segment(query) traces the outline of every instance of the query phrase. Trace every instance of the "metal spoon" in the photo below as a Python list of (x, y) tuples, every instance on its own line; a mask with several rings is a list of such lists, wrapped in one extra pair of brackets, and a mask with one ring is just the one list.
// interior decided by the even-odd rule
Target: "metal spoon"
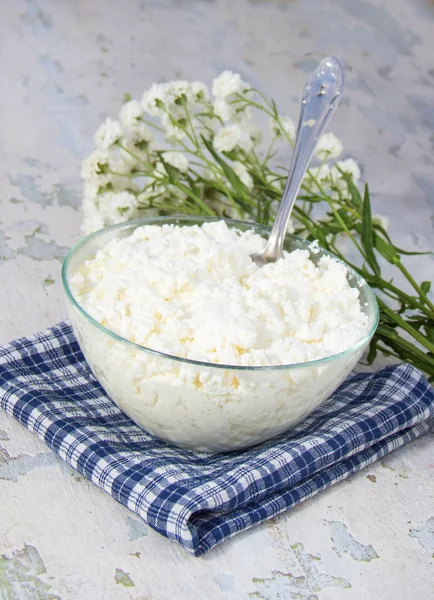
[(263, 251), (251, 255), (252, 260), (260, 266), (278, 260), (282, 254), (285, 235), (289, 219), (300, 187), (313, 155), (318, 142), (335, 111), (339, 103), (344, 83), (344, 72), (341, 63), (334, 57), (327, 57), (321, 61), (306, 83), (301, 108), (294, 150), (287, 180), (282, 199), (267, 243)]

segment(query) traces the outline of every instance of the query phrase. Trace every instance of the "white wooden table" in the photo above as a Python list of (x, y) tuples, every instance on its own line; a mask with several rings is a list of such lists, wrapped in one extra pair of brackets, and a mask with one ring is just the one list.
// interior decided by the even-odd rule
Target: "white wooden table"
[[(334, 130), (343, 139), (346, 150), (361, 162), (374, 194), (375, 209), (391, 218), (391, 231), (401, 245), (417, 249), (433, 247), (434, 149), (434, 5), (426, 0), (298, 1), (159, 0), (2, 0), (0, 7), (1, 92), (0, 101), (0, 344), (44, 328), (66, 317), (60, 278), (61, 257), (80, 236), (80, 161), (90, 150), (93, 132), (105, 116), (116, 114), (125, 91), (137, 97), (154, 81), (183, 77), (210, 80), (225, 68), (231, 68), (275, 98), (283, 109), (295, 117), (298, 95), (314, 59), (323, 54), (336, 53), (353, 69), (347, 88), (349, 103), (340, 109)], [(0, 596), (1, 600), (153, 599), (157, 600), (248, 599), (427, 599), (434, 597), (434, 437), (431, 433), (281, 517), (236, 537), (198, 560), (157, 534), (124, 508), (60, 461), (36, 438), (3, 413), (0, 417)], [(408, 264), (419, 278), (433, 279), (433, 259), (426, 257)]]

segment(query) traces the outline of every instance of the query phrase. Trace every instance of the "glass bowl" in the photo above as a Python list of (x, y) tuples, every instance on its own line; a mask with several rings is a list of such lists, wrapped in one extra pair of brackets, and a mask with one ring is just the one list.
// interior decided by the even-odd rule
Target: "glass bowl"
[[(148, 432), (173, 444), (202, 451), (223, 452), (237, 450), (260, 443), (285, 432), (308, 415), (328, 399), (359, 361), (375, 331), (378, 321), (378, 308), (373, 292), (363, 279), (349, 268), (347, 277), (351, 286), (359, 288), (361, 307), (369, 319), (366, 334), (354, 347), (335, 355), (305, 363), (273, 366), (240, 366), (206, 363), (173, 356), (131, 342), (98, 323), (76, 301), (69, 285), (70, 278), (82, 264), (112, 239), (129, 236), (138, 227), (145, 225), (177, 224), (188, 227), (219, 219), (184, 216), (171, 216), (140, 219), (105, 228), (86, 237), (71, 249), (63, 264), (62, 276), (71, 324), (83, 353), (95, 376), (112, 400), (137, 424)], [(269, 237), (269, 228), (251, 223), (224, 219), (228, 227), (244, 230), (252, 229), (263, 237)], [(309, 241), (287, 234), (285, 241), (285, 250), (308, 249)], [(315, 262), (328, 253), (322, 249), (316, 253), (311, 253), (311, 260)]]

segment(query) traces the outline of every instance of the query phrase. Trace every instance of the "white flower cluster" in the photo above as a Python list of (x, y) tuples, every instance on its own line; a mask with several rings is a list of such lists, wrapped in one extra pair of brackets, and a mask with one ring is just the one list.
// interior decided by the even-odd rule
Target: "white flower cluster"
[(186, 107), (191, 114), (209, 100), (209, 92), (206, 85), (197, 81), (191, 82), (179, 80), (163, 84), (153, 84), (150, 90), (146, 91), (143, 96), (142, 106), (144, 111), (152, 117), (160, 117), (162, 127), (165, 129), (168, 138), (175, 141), (184, 139), (187, 134), (187, 127), (188, 125)]
[(220, 152), (230, 152), (236, 149), (240, 149), (248, 152), (253, 149), (254, 143), (248, 129), (243, 127), (235, 123), (233, 124), (227, 125), (219, 129), (214, 138), (213, 144), (215, 149)]
[[(275, 195), (283, 189), (284, 177), (272, 172), (265, 162), (263, 172), (258, 174), (262, 133), (253, 121), (252, 107), (257, 106), (252, 100), (254, 91), (238, 74), (226, 70), (212, 83), (212, 91), (202, 82), (174, 81), (152, 85), (143, 95), (142, 101), (128, 99), (121, 108), (118, 120), (107, 118), (94, 135), (95, 151), (83, 161), (82, 176), (84, 183), (84, 232), (89, 233), (105, 226), (136, 218), (142, 215), (171, 211), (189, 205), (189, 212), (194, 212), (195, 202), (209, 207), (212, 212), (225, 216), (251, 216), (232, 199), (238, 194), (254, 194), (268, 185)], [(360, 178), (360, 169), (353, 159), (340, 160), (333, 165), (328, 161), (339, 158), (343, 151), (342, 143), (331, 133), (326, 133), (319, 142), (316, 153), (321, 165), (312, 168), (305, 180), (305, 186), (323, 185), (335, 193), (348, 191), (342, 172), (349, 174), (356, 185)], [(279, 142), (283, 145), (295, 140), (296, 126), (289, 117), (273, 113), (269, 126), (273, 144)], [(269, 206), (275, 212), (277, 202), (274, 198)]]
[(250, 85), (244, 82), (241, 78), (239, 74), (232, 73), (231, 71), (225, 71), (213, 81), (212, 91), (214, 98), (213, 106), (214, 112), (223, 122), (233, 121), (240, 122), (249, 120), (250, 114), (246, 108), (243, 99), (243, 94), (250, 89)]
[(278, 120), (274, 118), (270, 118), (269, 123), (269, 129), (271, 134), (273, 138), (284, 139), (284, 140), (288, 138), (291, 142), (295, 142), (296, 129), (295, 125), (289, 117), (285, 116), (280, 116)]
[(331, 167), (325, 163), (321, 164), (319, 167), (314, 167), (310, 168), (308, 173), (305, 177), (305, 179), (308, 183), (313, 177), (317, 182), (326, 186), (333, 186), (343, 192), (347, 191), (347, 187), (345, 181), (342, 176), (342, 172), (351, 176), (352, 180), (355, 185), (360, 181), (361, 173), (359, 166), (354, 159), (347, 159), (345, 160), (338, 161)]

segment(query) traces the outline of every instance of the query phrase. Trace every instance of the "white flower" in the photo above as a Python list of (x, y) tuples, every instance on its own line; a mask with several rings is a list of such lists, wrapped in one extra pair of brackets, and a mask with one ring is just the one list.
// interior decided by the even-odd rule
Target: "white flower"
[(209, 140), (213, 138), (215, 134), (216, 129), (219, 125), (216, 119), (206, 116), (200, 116), (200, 121), (196, 118), (195, 126), (200, 133), (201, 136), (205, 137), (205, 139)]
[(312, 181), (312, 176), (320, 183), (326, 181), (330, 181), (331, 171), (330, 166), (324, 164), (319, 167), (310, 167), (308, 173), (306, 173), (305, 178), (307, 184), (315, 186), (315, 182)]
[(167, 172), (162, 161), (157, 161), (154, 167), (151, 177), (155, 179), (156, 180), (163, 177), (167, 177)]
[(246, 166), (242, 163), (236, 160), (232, 165), (233, 170), (239, 178), (246, 186), (250, 190), (252, 189), (254, 184), (251, 176), (248, 172)]
[[(157, 178), (152, 186), (151, 185), (137, 196), (137, 203), (143, 208), (152, 209), (157, 209), (168, 202), (173, 205), (180, 201), (184, 201), (186, 197), (185, 193), (176, 186), (171, 184), (159, 185)], [(165, 168), (162, 165), (161, 168)]]
[(157, 199), (167, 196), (167, 191), (165, 187), (157, 185), (148, 187), (144, 192), (143, 190), (137, 197), (138, 204), (144, 207), (148, 207), (150, 203), (151, 204), (157, 204)]
[(173, 99), (167, 92), (167, 84), (156, 84), (154, 83), (150, 89), (144, 93), (142, 104), (144, 111), (148, 113), (152, 116), (159, 116), (164, 113), (164, 108), (170, 105)]
[(250, 107), (236, 102), (230, 103), (226, 98), (219, 98), (214, 101), (213, 107), (214, 113), (218, 117), (224, 122), (232, 121), (242, 123), (246, 123), (250, 121), (252, 117)]
[(336, 158), (342, 154), (343, 150), (343, 146), (341, 142), (334, 134), (330, 132), (323, 135), (319, 141), (316, 149), (315, 154), (322, 160), (326, 160), (332, 158)]
[(114, 166), (113, 170), (117, 173), (132, 173), (133, 170), (140, 167), (140, 159), (146, 160), (146, 155), (142, 155), (142, 154), (133, 144), (129, 144), (125, 140), (122, 145), (128, 150), (120, 149), (119, 159)]
[(188, 169), (188, 161), (187, 157), (184, 153), (171, 151), (167, 151), (162, 154), (163, 160), (170, 165), (182, 172), (186, 172)]
[(181, 80), (173, 81), (166, 84), (166, 91), (168, 99), (167, 107), (174, 118), (185, 118), (185, 104), (189, 104), (190, 96), (190, 86), (189, 82)]
[(103, 228), (105, 225), (103, 218), (98, 212), (93, 213), (95, 214), (89, 215), (85, 215), (83, 223), (82, 228), (84, 235), (88, 235)]
[(98, 187), (91, 183), (86, 183), (84, 192), (83, 205), (84, 220), (83, 222), (82, 229), (85, 235), (89, 234), (104, 227), (104, 220), (99, 209)]
[(109, 199), (108, 206), (113, 215), (113, 222), (116, 214), (117, 223), (134, 218), (137, 213), (137, 201), (135, 196), (129, 192), (125, 191), (118, 193), (112, 193)]
[(237, 148), (241, 149), (247, 152), (253, 149), (253, 142), (248, 132), (238, 124), (233, 124), (222, 127), (217, 133), (214, 138), (213, 143), (215, 149), (220, 152), (229, 152)]
[(186, 135), (185, 127), (177, 126), (179, 125), (174, 124), (168, 115), (164, 114), (161, 118), (161, 123), (166, 132), (166, 136), (169, 141), (178, 141), (183, 139)]
[(97, 213), (97, 208), (99, 200), (98, 197), (98, 188), (96, 190), (87, 184), (85, 184), (85, 188), (83, 200), (83, 210), (85, 217), (90, 216)]
[(190, 116), (194, 118), (194, 109), (198, 103), (205, 101), (209, 95), (207, 87), (200, 82), (196, 82), (190, 83), (186, 81), (180, 80), (162, 84), (154, 84), (149, 91), (144, 94), (143, 103), (144, 110), (153, 116), (159, 116), (161, 119), (161, 125), (165, 130), (169, 141), (174, 141), (183, 139), (186, 135), (187, 119), (186, 109), (190, 112)]
[(174, 81), (167, 84), (167, 94), (172, 97), (172, 104), (181, 105), (184, 101), (190, 110), (194, 108), (198, 103), (209, 100), (209, 91), (207, 87), (204, 83), (197, 81), (191, 82), (180, 80)]
[(121, 143), (132, 153), (137, 154), (137, 150), (144, 151), (150, 151), (153, 147), (155, 140), (155, 136), (149, 127), (144, 122), (136, 122), (138, 123), (126, 131)]
[(144, 111), (153, 116), (166, 116), (169, 112), (176, 120), (185, 116), (185, 103), (191, 112), (197, 104), (208, 100), (209, 96), (209, 92), (206, 85), (198, 81), (190, 82), (182, 80), (178, 80), (163, 84), (153, 84), (149, 91), (145, 92), (142, 104)]
[(296, 128), (294, 123), (289, 117), (285, 116), (279, 116), (279, 121), (275, 120), (274, 118), (270, 118), (269, 125), (269, 129), (273, 137), (280, 138), (286, 138), (287, 135), (293, 142), (296, 134)]
[(187, 100), (187, 96), (190, 89), (190, 83), (185, 80), (175, 80), (165, 84), (168, 93), (173, 96), (174, 100), (179, 99), (179, 101), (183, 97)]
[(100, 148), (105, 149), (109, 149), (121, 138), (123, 131), (122, 127), (120, 122), (107, 118), (104, 124), (101, 125), (95, 134), (94, 139), (95, 145)]
[(245, 82), (241, 79), (240, 75), (227, 70), (225, 71), (219, 76), (213, 80), (212, 92), (216, 99), (224, 99), (233, 94), (242, 94), (245, 90), (250, 89), (250, 85)]
[(120, 112), (120, 120), (123, 126), (127, 129), (133, 128), (137, 126), (141, 117), (143, 113), (143, 109), (140, 103), (136, 100), (132, 100), (125, 103), (122, 108)]
[(220, 98), (214, 101), (213, 107), (215, 115), (221, 118), (223, 122), (227, 122), (227, 121), (231, 120), (233, 113), (233, 108), (224, 98)]
[(252, 141), (254, 146), (257, 146), (262, 140), (262, 130), (258, 127), (251, 125), (245, 127)]
[(197, 81), (193, 81), (190, 85), (189, 96), (188, 100), (193, 104), (195, 103), (199, 103), (203, 101), (208, 101), (210, 96), (208, 88), (204, 83)]
[(232, 120), (239, 122), (245, 122), (251, 119), (251, 113), (250, 108), (234, 101), (237, 100), (237, 95), (241, 95), (251, 87), (241, 79), (240, 75), (229, 71), (224, 71), (220, 76), (213, 80), (212, 91), (215, 98), (213, 105), (214, 113), (225, 122)]
[(389, 227), (390, 222), (389, 218), (383, 215), (379, 214), (373, 214), (372, 219), (373, 223), (377, 224), (385, 230), (387, 231)]
[(85, 199), (89, 205), (91, 203), (96, 204), (98, 195), (99, 194), (100, 186), (99, 182), (92, 180), (90, 181), (85, 181), (84, 188), (84, 199), (83, 203), (85, 206)]
[(117, 224), (138, 217), (137, 200), (134, 195), (126, 191), (122, 191), (120, 192), (107, 192), (101, 195), (99, 202), (99, 207), (101, 215), (104, 221), (105, 225)]
[[(351, 175), (354, 184), (357, 184), (359, 182), (361, 175), (360, 167), (354, 159), (349, 158), (341, 161), (337, 161), (336, 166), (342, 171), (350, 175)], [(339, 173), (340, 177), (342, 175)]]
[(96, 180), (100, 181), (102, 176), (110, 167), (110, 153), (105, 149), (101, 148), (97, 148), (92, 154), (83, 161), (81, 175), (83, 180), (88, 181)]
[(222, 174), (218, 167), (216, 169), (208, 168), (204, 169), (203, 174), (204, 179), (212, 181), (218, 181), (222, 179)]

